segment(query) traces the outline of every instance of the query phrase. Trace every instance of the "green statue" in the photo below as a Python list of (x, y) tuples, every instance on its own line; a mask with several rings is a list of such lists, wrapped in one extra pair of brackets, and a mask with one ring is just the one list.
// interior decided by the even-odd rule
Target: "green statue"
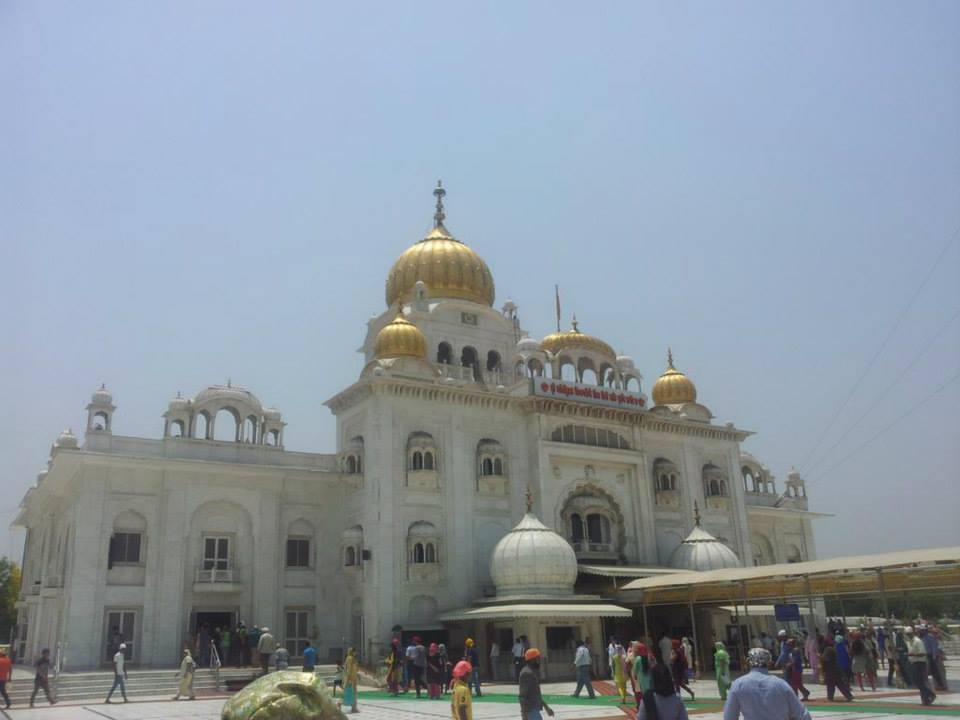
[(313, 674), (294, 671), (278, 671), (266, 675), (253, 682), (228, 700), (221, 713), (222, 720), (346, 720), (345, 716), (338, 707), (322, 678)]

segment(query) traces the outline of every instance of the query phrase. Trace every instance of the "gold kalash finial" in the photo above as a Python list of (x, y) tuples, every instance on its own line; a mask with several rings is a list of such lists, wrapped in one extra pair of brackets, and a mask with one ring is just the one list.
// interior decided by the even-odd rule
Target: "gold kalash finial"
[(668, 347), (668, 367), (675, 370), (673, 360), (672, 349)]
[(437, 187), (434, 189), (433, 194), (436, 198), (436, 202), (434, 218), (434, 228), (446, 230), (443, 223), (445, 216), (443, 203), (443, 199), (446, 194), (446, 192), (442, 185), (442, 180), (437, 180)]

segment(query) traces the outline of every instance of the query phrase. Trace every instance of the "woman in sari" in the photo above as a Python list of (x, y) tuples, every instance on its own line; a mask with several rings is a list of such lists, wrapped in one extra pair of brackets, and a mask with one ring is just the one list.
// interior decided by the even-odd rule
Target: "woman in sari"
[(625, 651), (622, 645), (616, 640), (612, 657), (613, 671), (613, 678), (621, 699), (621, 704), (625, 704), (627, 695), (626, 690), (627, 677), (628, 675), (626, 663)]
[(358, 693), (359, 667), (355, 648), (349, 648), (344, 665), (343, 680), (344, 704), (351, 706), (351, 713), (358, 713)]
[(694, 691), (690, 688), (687, 677), (688, 661), (680, 640), (672, 639), (672, 649), (671, 668), (676, 694), (680, 694), (681, 688), (686, 690), (690, 695), (692, 701), (695, 697)]
[(730, 671), (730, 657), (723, 642), (717, 641), (715, 647), (714, 659), (716, 680), (721, 700), (726, 700), (728, 690), (731, 684)]
[(394, 638), (392, 642), (386, 658), (387, 673), (386, 680), (389, 693), (393, 696), (398, 696), (400, 689), (400, 680), (402, 675), (403, 659), (400, 653), (400, 642), (399, 638)]
[(172, 700), (178, 700), (181, 696), (185, 696), (190, 700), (195, 700), (195, 695), (193, 685), (196, 663), (193, 659), (189, 649), (184, 649), (184, 656), (179, 669), (178, 676), (180, 680), (177, 693)]

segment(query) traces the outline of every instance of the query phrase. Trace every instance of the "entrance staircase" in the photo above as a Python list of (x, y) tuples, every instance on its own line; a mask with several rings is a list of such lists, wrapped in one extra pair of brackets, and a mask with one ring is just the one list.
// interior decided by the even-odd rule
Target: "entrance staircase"
[[(103, 702), (114, 681), (113, 671), (93, 671), (89, 672), (62, 673), (55, 679), (51, 678), (51, 691), (54, 699), (61, 703)], [(128, 698), (164, 697), (171, 698), (177, 691), (179, 681), (176, 668), (157, 670), (131, 670), (125, 683)], [(255, 679), (260, 671), (249, 668), (221, 668), (219, 672), (219, 686), (213, 671), (209, 669), (197, 669), (194, 680), (194, 691), (199, 696), (231, 692)], [(14, 707), (23, 707), (28, 704), (33, 688), (33, 680), (17, 674), (7, 688)], [(322, 677), (332, 677), (337, 671), (336, 665), (317, 666), (316, 673)], [(41, 689), (36, 698), (37, 707), (48, 703)], [(118, 688), (111, 701), (122, 703), (123, 698)], [(300, 670), (300, 666), (291, 666), (289, 670)]]

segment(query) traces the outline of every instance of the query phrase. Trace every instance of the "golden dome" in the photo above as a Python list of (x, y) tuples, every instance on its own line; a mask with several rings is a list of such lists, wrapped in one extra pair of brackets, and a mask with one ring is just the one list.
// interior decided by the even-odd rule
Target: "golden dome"
[(399, 313), (396, 318), (379, 331), (375, 340), (375, 355), (377, 359), (405, 357), (425, 358), (427, 353), (426, 339), (423, 333), (412, 323), (406, 319)]
[(542, 340), (540, 345), (541, 349), (555, 355), (566, 349), (581, 349), (595, 352), (610, 357), (614, 362), (617, 354), (610, 345), (596, 337), (579, 331), (575, 317), (572, 324), (574, 329), (567, 331), (559, 331), (548, 335)]
[(446, 192), (439, 184), (434, 193), (437, 197), (434, 228), (426, 237), (409, 248), (395, 261), (388, 275), (385, 295), (388, 306), (412, 300), (415, 285), (419, 281), (424, 281), (430, 297), (461, 299), (492, 306), (495, 294), (493, 277), (485, 262), (470, 248), (452, 236), (443, 224), (444, 217), (442, 199)]
[(683, 373), (675, 369), (673, 363), (672, 352), (668, 350), (668, 368), (655, 383), (652, 389), (652, 395), (655, 405), (676, 405), (696, 402), (697, 393), (694, 383)]

